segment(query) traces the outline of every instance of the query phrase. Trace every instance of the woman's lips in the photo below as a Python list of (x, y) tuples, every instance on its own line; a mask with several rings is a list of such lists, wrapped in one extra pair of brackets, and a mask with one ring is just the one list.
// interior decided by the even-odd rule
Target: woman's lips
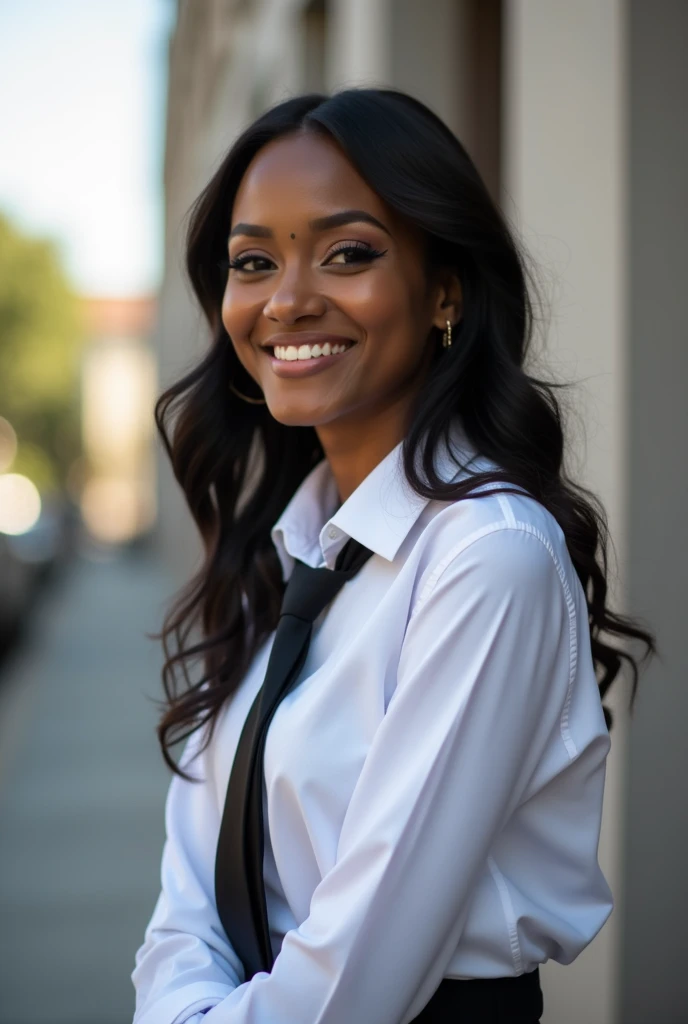
[(276, 358), (271, 348), (261, 349), (269, 359), (272, 370), (280, 378), (292, 378), (308, 376), (324, 371), (343, 358), (354, 348), (356, 344), (351, 344), (346, 350), (335, 355), (319, 356), (302, 360), (285, 360)]

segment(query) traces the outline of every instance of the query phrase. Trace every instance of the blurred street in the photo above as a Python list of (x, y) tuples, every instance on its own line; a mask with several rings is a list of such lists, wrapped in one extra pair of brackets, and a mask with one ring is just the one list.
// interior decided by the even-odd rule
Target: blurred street
[(150, 698), (160, 697), (160, 643), (145, 638), (161, 624), (163, 606), (172, 591), (172, 582), (150, 555), (136, 551), (108, 560), (76, 559), (42, 597), (23, 642), (0, 669), (0, 905), (2, 909), (3, 954), (0, 960), (0, 1024), (128, 1024), (133, 1012), (133, 991), (129, 977), (134, 957), (156, 897), (163, 836), (163, 802), (168, 780), (153, 731), (158, 711)]

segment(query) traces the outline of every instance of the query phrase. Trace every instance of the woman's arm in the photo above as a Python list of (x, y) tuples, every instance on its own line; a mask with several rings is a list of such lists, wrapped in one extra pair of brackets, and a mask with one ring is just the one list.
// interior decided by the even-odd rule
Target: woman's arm
[[(400, 659), (397, 688), (368, 754), (343, 823), (336, 864), (315, 889), (306, 921), (287, 933), (271, 974), (261, 973), (235, 989), (206, 1015), (204, 1024), (399, 1024), (416, 1016), (438, 986), (463, 931), (475, 885), (497, 835), (524, 794), (544, 752), (555, 743), (560, 766), (571, 756), (559, 732), (576, 659), (575, 607), (552, 552), (536, 535), (519, 529), (503, 529), (478, 538), (450, 559), (425, 588), (407, 629)], [(588, 794), (601, 802), (603, 771), (595, 766), (586, 782)], [(169, 1024), (157, 1015), (154, 1024)]]
[(135, 1024), (191, 1024), (197, 1011), (207, 1010), (222, 1000), (243, 981), (244, 973), (240, 960), (227, 940), (215, 908), (214, 887), (215, 850), (207, 836), (216, 834), (219, 827), (218, 812), (211, 789), (208, 761), (205, 750), (192, 761), (202, 738), (200, 730), (189, 739), (182, 758), (189, 774), (204, 780), (190, 783), (175, 775), (169, 787), (165, 815), (167, 836), (162, 858), (161, 893), (146, 931), (144, 942), (136, 955), (136, 965), (132, 978), (136, 991)]

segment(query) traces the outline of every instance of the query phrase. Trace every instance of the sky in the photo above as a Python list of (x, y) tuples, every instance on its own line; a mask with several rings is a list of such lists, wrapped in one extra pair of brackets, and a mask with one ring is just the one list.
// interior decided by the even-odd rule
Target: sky
[(161, 278), (163, 245), (162, 167), (163, 160), (167, 45), (176, 5), (172, 0), (0, 0), (0, 211), (26, 232), (56, 240), (72, 285), (82, 294), (133, 296), (155, 290)]

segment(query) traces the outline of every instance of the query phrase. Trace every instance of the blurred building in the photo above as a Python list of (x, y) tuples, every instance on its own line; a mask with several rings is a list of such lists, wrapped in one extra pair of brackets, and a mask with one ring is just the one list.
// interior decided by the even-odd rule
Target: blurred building
[(119, 544), (129, 542), (151, 530), (156, 514), (156, 481), (151, 410), (155, 395), (157, 371), (153, 351), (148, 341), (154, 324), (156, 304), (151, 296), (136, 298), (88, 298), (84, 305), (88, 341), (83, 354), (81, 390), (84, 463), (79, 466), (74, 488), (78, 493), (84, 522), (94, 539), (107, 544)]
[[(684, 392), (688, 369), (682, 277), (687, 215), (688, 145), (684, 117), (688, 73), (683, 46), (688, 35), (688, 4), (680, 0), (363, 0), (179, 0), (177, 26), (171, 43), (166, 162), (166, 263), (157, 336), (162, 383), (170, 382), (195, 361), (206, 339), (181, 269), (185, 214), (238, 131), (268, 105), (297, 92), (358, 84), (399, 86), (428, 103), (459, 134), (541, 270), (541, 284), (553, 310), (547, 326), (546, 368), (562, 379), (581, 381), (570, 419), (574, 475), (598, 493), (607, 509), (616, 558), (613, 597), (618, 607), (646, 616), (658, 633), (664, 660), (645, 675), (632, 729), (619, 708), (609, 772), (601, 857), (617, 899), (617, 910), (600, 935), (571, 968), (548, 964), (544, 971), (548, 1024), (678, 1024), (688, 1018), (683, 917), (687, 904), (688, 812), (677, 788), (687, 775), (688, 753), (680, 732), (688, 716), (687, 663), (683, 633), (683, 583), (688, 575), (688, 548), (682, 540), (688, 485), (688, 408)], [(182, 577), (198, 557), (197, 541), (166, 464), (161, 467), (161, 542)]]

